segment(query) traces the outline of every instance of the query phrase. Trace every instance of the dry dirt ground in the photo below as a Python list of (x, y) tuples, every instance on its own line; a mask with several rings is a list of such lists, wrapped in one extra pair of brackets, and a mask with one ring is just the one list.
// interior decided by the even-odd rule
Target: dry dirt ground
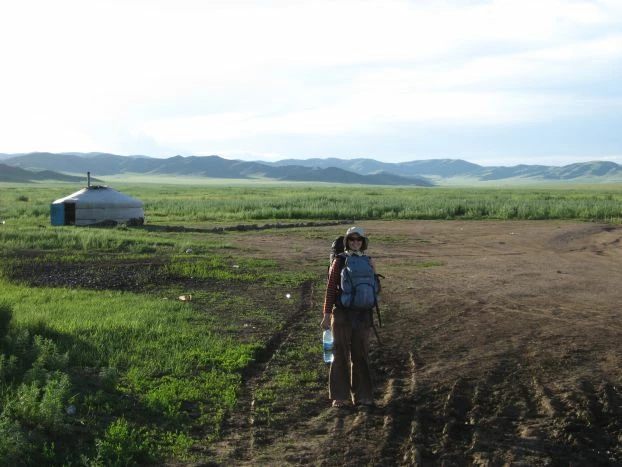
[[(252, 414), (241, 413), (225, 432), (225, 442), (238, 448), (223, 465), (309, 465), (328, 466), (395, 465), (509, 465), (516, 466), (555, 465), (565, 466), (622, 465), (622, 327), (620, 309), (622, 298), (622, 226), (586, 223), (538, 222), (411, 221), (413, 222), (362, 222), (371, 239), (369, 254), (375, 258), (377, 270), (387, 277), (383, 282), (381, 344), (372, 338), (372, 357), (377, 405), (373, 411), (331, 409), (325, 393), (321, 394), (313, 411), (263, 435), (263, 443), (254, 443)], [(307, 240), (299, 236), (287, 239), (292, 249), (282, 253), (284, 262), (296, 255), (312, 258), (327, 257), (327, 244), (341, 227), (316, 228), (317, 239)], [(284, 235), (268, 233), (256, 236), (254, 246), (267, 255), (283, 250)], [(323, 290), (303, 290), (301, 307), (319, 315)], [(283, 403), (283, 411), (297, 403), (296, 393)], [(292, 338), (296, 339), (296, 322), (292, 322)]]

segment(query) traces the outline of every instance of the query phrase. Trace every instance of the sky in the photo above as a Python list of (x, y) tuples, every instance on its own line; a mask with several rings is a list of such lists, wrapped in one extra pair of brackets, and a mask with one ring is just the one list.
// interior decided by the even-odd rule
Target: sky
[(558, 165), (606, 159), (622, 164), (622, 0), (299, 0), (0, 0), (0, 153), (53, 152), (99, 152), (157, 157), (218, 155), (230, 159), (274, 161), (289, 158), (371, 158), (386, 162), (449, 158), (487, 165), (541, 164)]

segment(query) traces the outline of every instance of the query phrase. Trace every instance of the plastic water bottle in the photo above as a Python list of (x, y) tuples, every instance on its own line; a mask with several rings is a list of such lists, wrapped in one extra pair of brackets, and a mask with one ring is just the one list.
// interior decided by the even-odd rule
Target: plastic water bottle
[(332, 331), (329, 329), (324, 330), (322, 338), (323, 342), (323, 352), (324, 362), (328, 364), (332, 362), (334, 358), (333, 353), (333, 338)]

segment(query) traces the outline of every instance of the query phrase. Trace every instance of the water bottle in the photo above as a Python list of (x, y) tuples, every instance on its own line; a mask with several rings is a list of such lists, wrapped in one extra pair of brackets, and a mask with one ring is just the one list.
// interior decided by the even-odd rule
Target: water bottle
[(332, 331), (329, 329), (324, 330), (322, 338), (323, 342), (323, 352), (324, 362), (328, 364), (332, 362), (334, 358), (332, 350), (333, 350), (333, 338)]

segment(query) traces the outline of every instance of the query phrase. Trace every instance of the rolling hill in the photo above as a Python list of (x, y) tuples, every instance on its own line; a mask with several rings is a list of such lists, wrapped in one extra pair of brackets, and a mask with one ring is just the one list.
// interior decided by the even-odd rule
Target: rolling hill
[(76, 182), (84, 181), (85, 177), (72, 176), (48, 170), (36, 171), (31, 171), (0, 163), (0, 182), (27, 183), (31, 183), (41, 181), (53, 181)]
[[(37, 171), (38, 175), (22, 174), (25, 180), (37, 180), (41, 171), (51, 171), (67, 175), (81, 175), (90, 172), (99, 176), (126, 174), (135, 174), (202, 177), (232, 179), (263, 179), (267, 180), (403, 186), (431, 186), (455, 179), (467, 180), (471, 183), (512, 181), (539, 182), (578, 182), (601, 183), (622, 181), (622, 166), (613, 162), (599, 161), (572, 164), (560, 167), (540, 165), (482, 166), (459, 159), (435, 159), (393, 163), (388, 163), (366, 158), (352, 159), (327, 158), (287, 159), (275, 162), (231, 160), (216, 156), (176, 156), (162, 159), (145, 156), (122, 156), (104, 153), (55, 153), (38, 152), (18, 155), (0, 154), (0, 159), (5, 167), (19, 168), (28, 171)], [(0, 168), (0, 176), (17, 177), (9, 174), (9, 168)]]
[(224, 159), (218, 156), (190, 157), (177, 156), (165, 159), (152, 158), (141, 156), (122, 156), (101, 153), (84, 155), (72, 153), (31, 153), (3, 159), (5, 164), (27, 170), (52, 170), (72, 174), (77, 174), (89, 172), (102, 176), (129, 173), (239, 179), (268, 179), (272, 180), (361, 184), (418, 186), (433, 186), (432, 182), (420, 176), (385, 172), (363, 174), (334, 167), (323, 168), (289, 164), (278, 166), (257, 162)]

